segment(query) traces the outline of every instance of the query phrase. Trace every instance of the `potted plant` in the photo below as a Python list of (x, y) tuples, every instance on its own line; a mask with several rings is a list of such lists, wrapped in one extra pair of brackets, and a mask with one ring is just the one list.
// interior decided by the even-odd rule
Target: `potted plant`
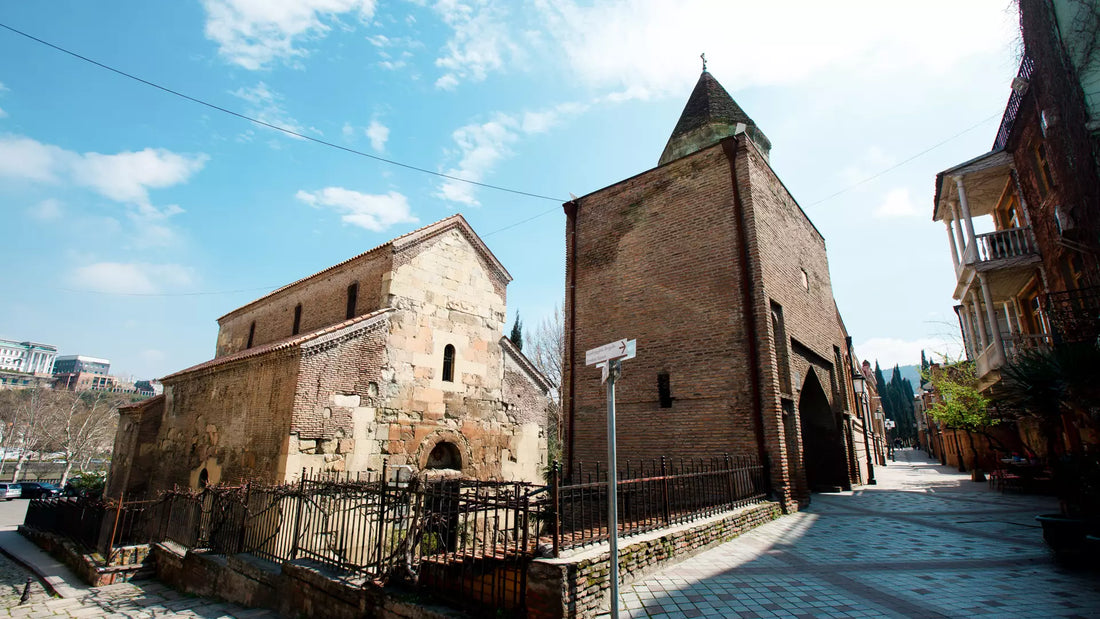
[(1092, 342), (1062, 344), (1054, 348), (1025, 351), (1003, 368), (997, 404), (1021, 419), (1028, 419), (1036, 423), (1045, 438), (1047, 462), (1051, 465), (1061, 513), (1042, 514), (1035, 518), (1042, 524), (1044, 539), (1060, 559), (1077, 560), (1086, 556), (1088, 535), (1100, 536), (1100, 455), (1094, 445), (1081, 445), (1077, 425), (1096, 428), (1099, 398), (1095, 370), (1100, 360), (1100, 348)]

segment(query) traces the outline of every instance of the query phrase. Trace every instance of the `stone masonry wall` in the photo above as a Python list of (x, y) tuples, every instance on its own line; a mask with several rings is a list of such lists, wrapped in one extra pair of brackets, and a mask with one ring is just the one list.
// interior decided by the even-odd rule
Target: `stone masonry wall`
[(303, 344), (287, 453), (285, 480), (294, 479), (304, 467), (320, 471), (381, 471), (381, 441), (386, 438), (385, 433), (379, 438), (377, 419), (378, 391), (388, 367), (385, 355), (390, 316), (382, 315)]
[[(730, 167), (720, 148), (711, 148), (651, 170), (575, 201), (576, 235), (567, 230), (567, 339), (576, 338), (565, 369), (566, 431), (574, 434), (565, 440), (575, 462), (606, 461), (606, 398), (598, 369), (585, 366), (584, 351), (621, 338), (637, 339), (638, 357), (624, 362), (623, 376), (617, 381), (618, 454), (621, 461), (664, 455), (703, 456), (757, 453), (751, 398), (748, 348), (741, 307), (741, 257), (737, 238)], [(669, 375), (671, 407), (661, 409), (657, 385), (661, 372)], [(573, 428), (568, 421), (570, 399), (573, 407)]]
[(292, 336), (294, 308), (300, 302), (302, 309), (299, 333), (304, 333), (346, 320), (347, 289), (352, 283), (359, 282), (355, 315), (359, 316), (384, 307), (383, 278), (390, 268), (392, 255), (388, 244), (330, 269), (317, 279), (301, 282), (236, 310), (219, 319), (219, 330), (216, 353), (219, 357), (246, 349), (251, 323), (256, 322), (253, 347)]
[(157, 438), (156, 449), (157, 467), (150, 484), (150, 491), (170, 488), (174, 485), (197, 487), (201, 471), (206, 468), (209, 483), (235, 483), (245, 480), (272, 483), (282, 479), (286, 441), (289, 433), (298, 371), (297, 348), (249, 358), (165, 380), (165, 413)]
[[(388, 304), (397, 310), (391, 320), (386, 355), (388, 364), (379, 387), (378, 421), (383, 455), (393, 465), (407, 464), (418, 470), (425, 468), (433, 448), (441, 442), (450, 443), (460, 453), (462, 473), (486, 480), (537, 471), (541, 450), (531, 451), (532, 428), (513, 422), (504, 406), (502, 352), (499, 340), (507, 310), (502, 278), (457, 227), (399, 252), (394, 259), (394, 268), (383, 288), (388, 292)], [(454, 346), (453, 380), (444, 380), (443, 369), (445, 347)]]
[[(529, 565), (527, 581), (527, 617), (534, 619), (558, 619), (566, 617), (593, 617), (609, 608), (609, 549), (605, 546), (557, 559), (536, 559)], [(779, 517), (781, 512), (779, 504), (770, 502), (744, 508), (738, 511), (643, 537), (639, 540), (620, 539), (619, 570), (623, 584), (627, 584), (672, 562), (681, 561), (715, 545), (728, 541), (756, 527)]]

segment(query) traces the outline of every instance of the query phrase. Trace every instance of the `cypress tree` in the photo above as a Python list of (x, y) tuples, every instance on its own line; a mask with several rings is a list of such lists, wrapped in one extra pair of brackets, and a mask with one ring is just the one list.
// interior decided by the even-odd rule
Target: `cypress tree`
[(517, 310), (515, 322), (512, 327), (509, 339), (518, 349), (522, 351), (523, 346), (522, 323), (520, 319), (519, 313)]

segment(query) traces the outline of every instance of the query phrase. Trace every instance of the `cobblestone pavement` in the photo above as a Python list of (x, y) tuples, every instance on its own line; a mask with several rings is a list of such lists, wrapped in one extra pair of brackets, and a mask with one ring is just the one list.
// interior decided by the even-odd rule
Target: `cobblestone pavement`
[(1033, 515), (1057, 510), (1057, 505), (1045, 497), (999, 494), (953, 470), (928, 461), (920, 451), (898, 450), (898, 462), (875, 469), (879, 484), (844, 493), (814, 495), (809, 509), (760, 527), (735, 540), (661, 571), (621, 589), (621, 617), (916, 617), (1100, 617), (1100, 575), (1068, 570), (1053, 563)]
[[(260, 609), (247, 609), (231, 604), (179, 593), (155, 581), (147, 580), (89, 589), (87, 593), (77, 598), (50, 598), (43, 592), (26, 604), (18, 605), (19, 596), (0, 598), (0, 617), (25, 617), (29, 619), (44, 617), (100, 617), (142, 619), (157, 617), (250, 618), (277, 618), (277, 613)], [(4, 593), (9, 592), (5, 583)]]

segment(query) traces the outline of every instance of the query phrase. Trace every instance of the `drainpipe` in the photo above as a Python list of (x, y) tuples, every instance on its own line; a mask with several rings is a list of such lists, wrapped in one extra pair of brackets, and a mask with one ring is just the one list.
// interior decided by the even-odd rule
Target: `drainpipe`
[(575, 438), (575, 341), (576, 277), (577, 240), (576, 239), (578, 202), (574, 200), (563, 204), (563, 208), (567, 217), (567, 242), (569, 254), (569, 280), (567, 284), (568, 301), (569, 305), (567, 314), (569, 326), (567, 349), (567, 357), (569, 361), (568, 408), (567, 412), (568, 438), (566, 464), (566, 478), (570, 480), (574, 466)]
[[(737, 224), (737, 240), (740, 247), (742, 311), (747, 333), (752, 404), (756, 419), (755, 429), (758, 452), (761, 464), (768, 473), (769, 488), (771, 485), (772, 469), (764, 435), (764, 417), (762, 407), (760, 359), (757, 338), (757, 328), (753, 303), (753, 283), (748, 246), (747, 221), (741, 197), (736, 168), (737, 154), (741, 141), (735, 136), (721, 140), (723, 151), (729, 163)], [(786, 510), (785, 496), (782, 501)]]

